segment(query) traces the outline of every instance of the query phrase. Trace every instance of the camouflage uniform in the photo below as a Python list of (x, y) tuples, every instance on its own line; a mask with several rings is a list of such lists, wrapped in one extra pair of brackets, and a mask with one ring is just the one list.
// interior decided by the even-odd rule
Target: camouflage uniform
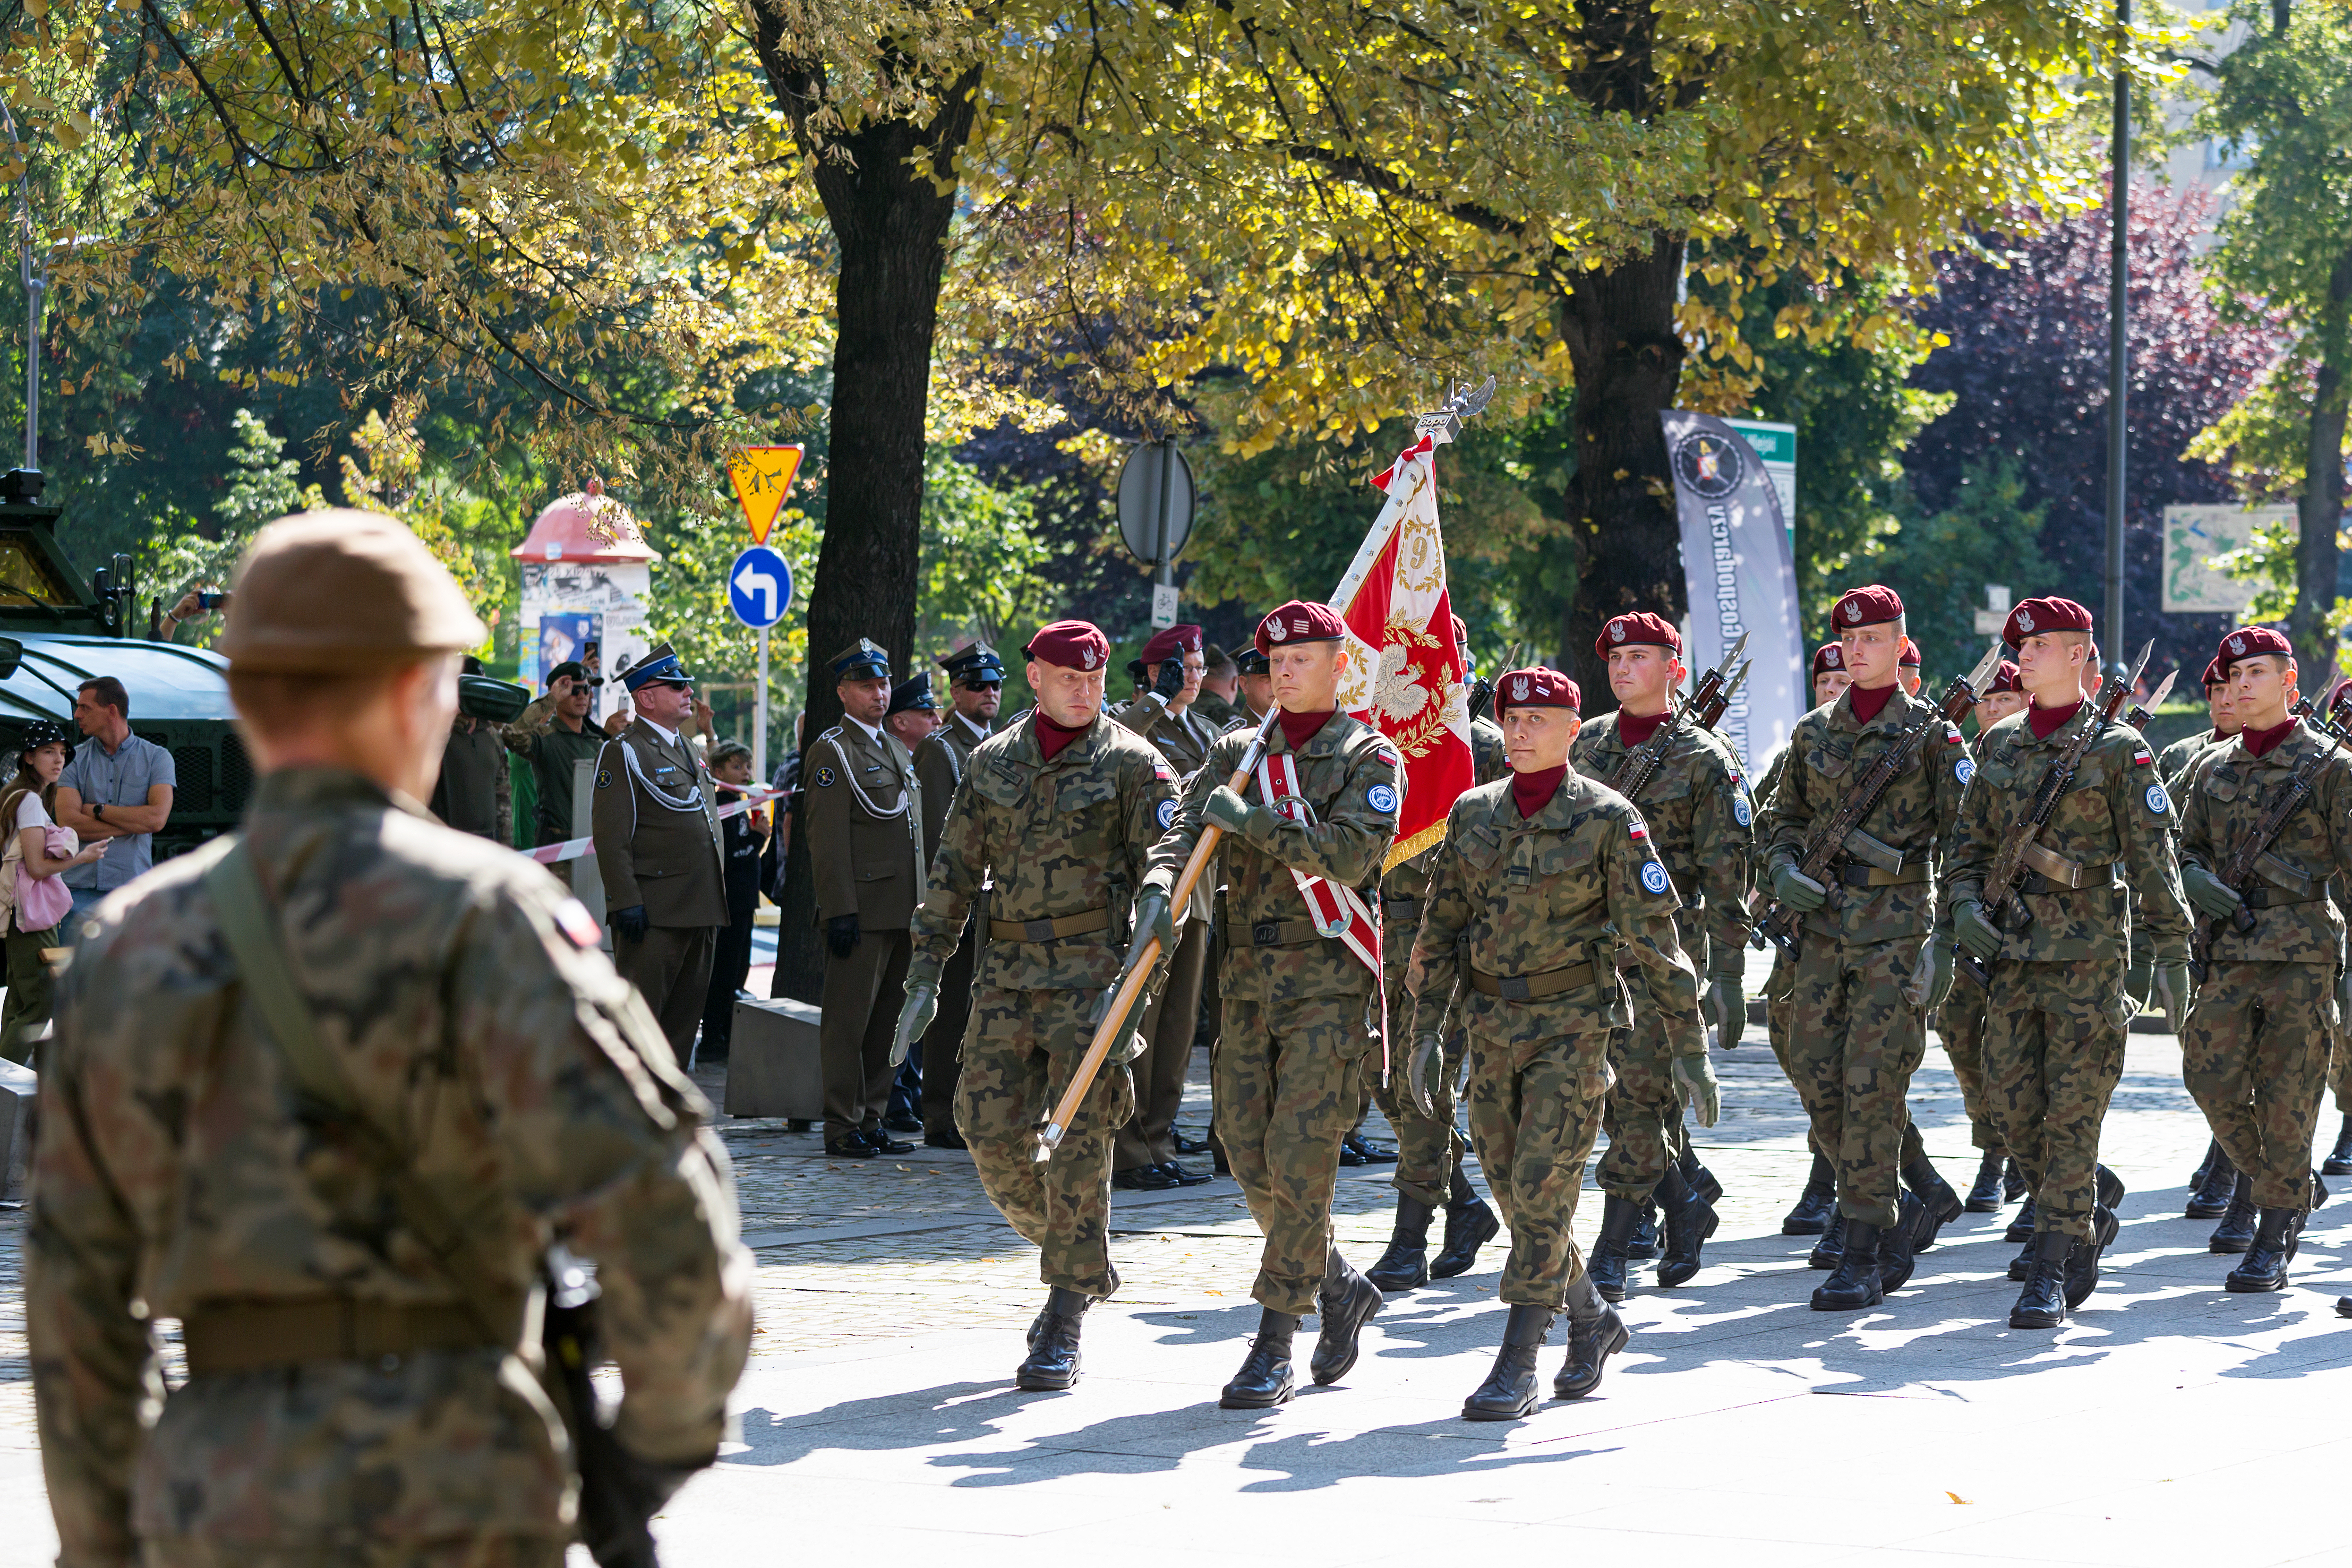
[[(2006, 1148), (1988, 1092), (1984, 1051), (1988, 993), (1971, 984), (1958, 984), (1929, 1022), (1946, 1051), (1949, 1066), (1962, 1092), (1964, 1108), (1969, 1121), (1972, 1146), (1985, 1152), (2005, 1152)], [(1978, 747), (1967, 747), (1972, 758), (1982, 749), (1984, 737), (1980, 731)]]
[[(1599, 1129), (1611, 1076), (1611, 1046), (1632, 1028), (1631, 1007), (1616, 965), (1621, 953), (1641, 967), (1665, 1037), (1687, 1053), (1703, 1050), (1696, 977), (1680, 949), (1673, 917), (1681, 904), (1669, 877), (1652, 855), (1642, 815), (1622, 797), (1570, 768), (1554, 796), (1533, 818), (1520, 819), (1508, 779), (1467, 792), (1451, 810), (1413, 958), (1416, 1035), (1439, 1029), (1448, 1005), (1458, 1006), (1468, 1037), (1471, 1136), (1512, 1239), (1500, 1291), (1505, 1303), (1559, 1310), (1584, 1268), (1571, 1228), (1585, 1163)], [(1504, 998), (1505, 981), (1562, 984), (1563, 989), (1525, 1000)]]
[[(2228, 921), (2200, 920), (2211, 937), (2205, 973), (2182, 1037), (2184, 1077), (2226, 1155), (2252, 1182), (2253, 1201), (2261, 1208), (2302, 1211), (2311, 1201), (2309, 1166), (2336, 1015), (2336, 978), (2347, 925), (2329, 888), (2330, 879), (2352, 873), (2352, 762), (2339, 754), (2315, 768), (2311, 795), (2273, 839), (2242, 893), (2254, 914), (2255, 930), (2241, 936)], [(2302, 726), (2257, 759), (2237, 740), (2201, 758), (2182, 808), (2180, 862), (2218, 874), (2298, 764), (2326, 747), (2306, 726)]]
[(916, 913), (908, 984), (935, 983), (955, 951), (983, 881), (992, 877), (957, 1097), (957, 1127), (969, 1145), (985, 1192), (1017, 1232), (1041, 1249), (1040, 1277), (1048, 1285), (1100, 1299), (1118, 1288), (1108, 1249), (1111, 1141), (1134, 1109), (1130, 1074), (1115, 1065), (1098, 1073), (1052, 1161), (1034, 1163), (1035, 1133), (1066, 1089), (1094, 1033), (1088, 1014), (1121, 970), (1134, 894), (1144, 874), (1146, 852), (1173, 812), (1175, 778), (1153, 747), (1105, 716), (1046, 762), (1041, 755), (1033, 710), (973, 748), (944, 826), (923, 904)]
[(2184, 785), (2192, 763), (2206, 749), (2225, 739), (2216, 729), (2210, 727), (2168, 746), (2158, 757), (2155, 764), (2159, 781), (2172, 799), (2185, 800)]
[[(2008, 935), (2001, 956), (1990, 967), (1984, 1054), (1991, 1102), (2004, 1139), (2035, 1197), (2037, 1228), (2083, 1238), (2093, 1235), (2099, 1128), (2122, 1068), (2127, 1025), (2137, 1005), (2125, 994), (2129, 945), (2146, 941), (2158, 964), (2185, 962), (2188, 918), (2171, 854), (2171, 808), (2138, 732), (2117, 723), (2085, 750), (2073, 785), (2035, 842), (2057, 860), (2031, 864), (2019, 888), (2032, 922)], [(1943, 879), (1948, 908), (1977, 899), (2009, 829), (2030, 806), (2057, 752), (2100, 719), (2097, 704), (2089, 703), (2045, 739), (2034, 737), (2028, 709), (1995, 724), (1980, 740), (1981, 761), (1968, 791)], [(1954, 991), (1975, 988), (1964, 976)]]
[[(486, 1268), (512, 1292), (511, 1337), (473, 1347), (446, 1332), (415, 1338), (464, 1298), (405, 1223), (393, 1183), (310, 1112), (241, 992), (204, 876), (229, 847), (220, 841), (169, 862), (107, 900), (68, 976), (45, 1092), (26, 1291), (41, 1443), (66, 1563), (562, 1563), (576, 1486), (557, 1414), (541, 1387), (523, 1303), (552, 1238), (600, 1261), (604, 1338), (625, 1381), (617, 1432), (632, 1453), (663, 1464), (708, 1462), (751, 1334), (749, 1278), (727, 1158), (646, 1007), (598, 950), (593, 923), (546, 873), (505, 851), (435, 825), (355, 774), (308, 767), (269, 774), (257, 788), (245, 839), (282, 921), (290, 967), (360, 1104), (467, 1224)], [(377, 1316), (378, 1343), (415, 1348), (358, 1359), (276, 1357), (323, 1320), (345, 1327), (353, 1304)], [(182, 1319), (193, 1376), (165, 1397), (150, 1325)]]
[[(1734, 977), (1743, 973), (1753, 815), (1738, 757), (1714, 732), (1686, 727), (1675, 737), (1635, 803), (1650, 828), (1652, 846), (1679, 892), (1690, 894), (1675, 920), (1683, 952), (1699, 970), (1712, 952)], [(1633, 1026), (1611, 1049), (1614, 1082), (1602, 1117), (1611, 1145), (1600, 1164), (1598, 1182), (1605, 1192), (1633, 1202), (1646, 1201), (1664, 1176), (1671, 1145), (1682, 1138), (1683, 1103), (1672, 1076), (1667, 1021), (1635, 978)], [(1583, 777), (1606, 783), (1634, 751), (1620, 737), (1621, 712), (1612, 712), (1582, 725), (1570, 758)]]
[(1764, 811), (1767, 868), (1797, 865), (1816, 823), (1835, 814), (1849, 790), (1909, 725), (1927, 720), (1928, 736), (1909, 768), (1891, 782), (1859, 830), (1901, 859), (1893, 871), (1850, 853), (1823, 908), (1801, 918), (1799, 956), (1789, 970), (1789, 1013), (1783, 1060), (1806, 1106), (1818, 1147), (1838, 1166), (1840, 1211), (1849, 1219), (1888, 1229), (1897, 1223), (1898, 1170), (1913, 1140), (1906, 1102), (1908, 1082), (1924, 1054), (1924, 1013), (1901, 996), (1936, 918), (1929, 864), (1955, 820), (1970, 766), (1958, 732), (1936, 716), (1933, 705), (1895, 688), (1869, 724), (1855, 721), (1851, 687), (1834, 703), (1801, 718), (1789, 744), (1789, 761)]
[[(1213, 1113), (1217, 1134), (1265, 1241), (1253, 1298), (1267, 1311), (1297, 1316), (1312, 1311), (1332, 1252), (1330, 1210), (1341, 1141), (1354, 1121), (1365, 1054), (1378, 1049), (1376, 979), (1338, 940), (1317, 936), (1292, 867), (1359, 891), (1376, 905), (1379, 866), (1393, 838), (1402, 777), (1397, 754), (1373, 728), (1338, 712), (1296, 752), (1300, 794), (1313, 812), (1312, 822), (1283, 821), (1257, 841), (1228, 833), (1220, 841), (1226, 922), (1218, 982), (1223, 1017), (1212, 1063)], [(1187, 787), (1175, 821), (1152, 849), (1147, 883), (1171, 890), (1202, 831), (1203, 804), (1238, 765), (1252, 736), (1237, 730), (1220, 737)], [(1267, 757), (1292, 752), (1278, 721), (1270, 730)], [(1264, 806), (1254, 779), (1243, 798)]]

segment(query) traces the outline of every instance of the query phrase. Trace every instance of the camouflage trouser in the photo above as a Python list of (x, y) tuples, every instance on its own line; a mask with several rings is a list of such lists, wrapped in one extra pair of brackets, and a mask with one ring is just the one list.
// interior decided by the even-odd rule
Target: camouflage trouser
[(1354, 1121), (1367, 1051), (1376, 1050), (1364, 1027), (1365, 997), (1334, 996), (1262, 1002), (1228, 998), (1212, 1061), (1213, 1114), (1232, 1171), (1265, 1239), (1252, 1297), (1267, 1310), (1297, 1315), (1312, 1312), (1332, 1244), (1330, 1209), (1339, 1166), (1339, 1145)]
[(1932, 1023), (1944, 1046), (1951, 1070), (1960, 1087), (1970, 1124), (1972, 1147), (1986, 1151), (2000, 1151), (2003, 1146), (1987, 1095), (1986, 1071), (1983, 1053), (1988, 993), (1965, 979), (1958, 981)]
[(1626, 977), (1636, 1009), (1632, 1030), (1611, 1031), (1607, 1057), (1615, 1079), (1605, 1098), (1602, 1121), (1610, 1144), (1598, 1167), (1598, 1183), (1608, 1195), (1635, 1202), (1647, 1201), (1669, 1162), (1687, 1147), (1681, 1094), (1672, 1077), (1672, 1055), (1659, 1013), (1649, 999), (1644, 981), (1638, 972)]
[(2328, 1074), (2328, 1086), (2333, 1095), (2337, 1112), (2352, 1117), (2352, 1020), (2339, 1020), (2338, 1028), (2332, 1033), (2333, 1048)]
[(141, 1568), (562, 1568), (568, 1549), (565, 1540), (541, 1537), (491, 1536), (462, 1541), (438, 1540), (398, 1546), (353, 1544), (339, 1540), (314, 1549), (259, 1547), (244, 1541), (218, 1542), (182, 1536), (140, 1538)]
[(1518, 1044), (1473, 1031), (1469, 1039), (1468, 1121), (1479, 1161), (1511, 1240), (1499, 1293), (1504, 1303), (1559, 1310), (1585, 1265), (1571, 1231), (1584, 1168), (1600, 1127), (1609, 1085), (1608, 1050), (1621, 1031), (1593, 1030)]
[(1906, 1104), (1908, 1083), (1925, 1054), (1924, 1017), (1899, 994), (1916, 966), (1922, 937), (1851, 945), (1808, 932), (1793, 969), (1783, 1061), (1811, 1122), (1813, 1145), (1837, 1166), (1840, 1211), (1850, 1220), (1890, 1228), (1897, 1218), (1898, 1169), (1906, 1149), (1917, 1147)]
[(1983, 1051), (1988, 1091), (2003, 1145), (2016, 1161), (2035, 1200), (2037, 1228), (2084, 1238), (2092, 1232), (2100, 1126), (2122, 1070), (2126, 1036), (2120, 977), (2100, 967), (2003, 958), (1991, 968)]
[(971, 1150), (983, 1190), (1018, 1234), (1041, 1249), (1040, 1277), (1045, 1284), (1100, 1298), (1112, 1294), (1119, 1282), (1108, 1250), (1113, 1134), (1133, 1114), (1132, 1077), (1124, 1067), (1108, 1066), (1098, 1074), (1051, 1161), (1034, 1163), (1035, 1132), (1065, 1090), (1091, 1038), (1086, 1018), (1098, 993), (1087, 990), (1019, 990), (982, 988), (975, 991), (957, 1094), (956, 1122)]
[(1467, 1039), (1458, 1028), (1446, 1037), (1444, 1078), (1433, 1103), (1433, 1116), (1422, 1115), (1403, 1078), (1410, 1053), (1410, 1026), (1414, 1004), (1402, 985), (1403, 964), (1391, 960), (1388, 998), (1391, 1070), (1389, 1082), (1381, 1082), (1377, 1061), (1368, 1058), (1365, 1073), (1366, 1091), (1378, 1103), (1396, 1134), (1399, 1157), (1391, 1181), (1401, 1195), (1434, 1207), (1444, 1207), (1454, 1174), (1467, 1146), (1457, 1128), (1455, 1090)]
[(2330, 965), (2261, 961), (2211, 965), (2183, 1030), (2181, 1043), (2185, 1082), (2233, 1164), (2251, 1179), (2254, 1201), (2261, 1207), (2301, 1210), (2310, 1200), (2310, 1162), (2336, 1019), (2335, 977)]

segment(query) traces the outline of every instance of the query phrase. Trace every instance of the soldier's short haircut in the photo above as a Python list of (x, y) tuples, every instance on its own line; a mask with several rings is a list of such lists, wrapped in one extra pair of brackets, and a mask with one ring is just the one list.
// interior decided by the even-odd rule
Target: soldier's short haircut
[(119, 679), (111, 675), (99, 675), (84, 681), (78, 687), (79, 693), (90, 695), (98, 705), (114, 707), (126, 720), (130, 716), (131, 710), (126, 688)]

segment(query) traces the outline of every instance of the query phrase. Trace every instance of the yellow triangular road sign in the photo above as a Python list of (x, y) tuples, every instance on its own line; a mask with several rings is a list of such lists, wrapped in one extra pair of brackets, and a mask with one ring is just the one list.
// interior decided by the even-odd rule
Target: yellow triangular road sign
[(755, 544), (764, 544), (766, 537), (781, 510), (803, 460), (803, 448), (796, 444), (739, 447), (729, 467), (730, 476)]

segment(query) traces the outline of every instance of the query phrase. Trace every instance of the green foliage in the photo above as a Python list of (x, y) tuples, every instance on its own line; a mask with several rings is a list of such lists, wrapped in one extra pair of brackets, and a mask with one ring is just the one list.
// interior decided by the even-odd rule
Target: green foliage
[(1874, 538), (1864, 570), (1895, 588), (1905, 602), (1908, 633), (1921, 650), (1925, 678), (1931, 686), (1967, 672), (1981, 657), (1989, 639), (1973, 631), (1972, 618), (1988, 583), (2013, 584), (2021, 598), (2049, 572), (2036, 542), (2043, 520), (2042, 508), (2023, 506), (2024, 486), (2014, 460), (2004, 456), (1969, 466), (1953, 506), (1928, 517), (1900, 521)]

